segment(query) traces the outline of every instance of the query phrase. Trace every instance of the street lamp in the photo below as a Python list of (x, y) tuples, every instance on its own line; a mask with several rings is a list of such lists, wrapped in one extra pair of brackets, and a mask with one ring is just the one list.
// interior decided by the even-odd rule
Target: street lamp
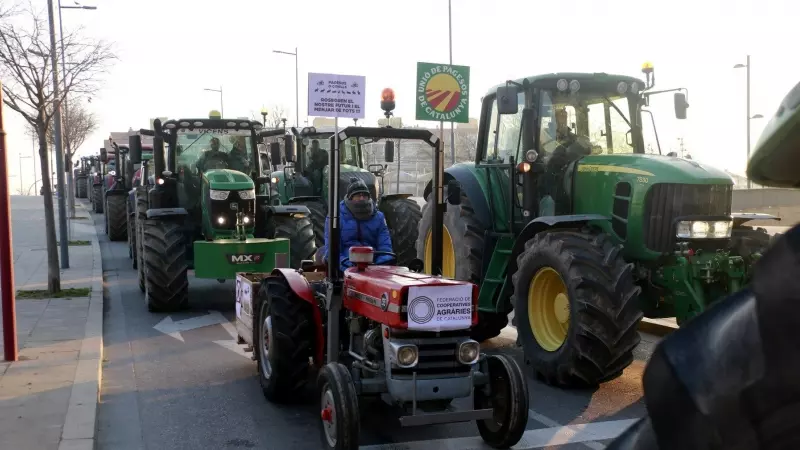
[(221, 85), (219, 89), (205, 88), (204, 89), (205, 91), (218, 92), (220, 95), (220, 113), (222, 117), (226, 117), (224, 116), (223, 99), (223, 92), (222, 87)]
[[(746, 64), (736, 64), (733, 68), (735, 69), (746, 68), (746, 112), (747, 122), (746, 126), (747, 134), (747, 159), (749, 162), (751, 147), (751, 126), (750, 124), (751, 120), (763, 118), (761, 114), (751, 115), (750, 108), (750, 69), (751, 65), (750, 60), (750, 55), (746, 55)], [(747, 188), (751, 189), (751, 182), (749, 178), (747, 180)]]
[(262, 123), (265, 128), (266, 128), (267, 124), (266, 123), (266, 118), (268, 114), (268, 110), (264, 107), (262, 107), (261, 111), (262, 119)]
[[(84, 6), (74, 0), (75, 6), (61, 6), (61, 0), (58, 0), (59, 16), (60, 43), (61, 49), (62, 68), (66, 75), (66, 67), (63, 27), (61, 9), (67, 9), (97, 10), (97, 6)], [(65, 167), (70, 186), (69, 203), (70, 217), (75, 217), (75, 203), (74, 194), (75, 190), (72, 187), (75, 181), (73, 176), (73, 172), (67, 167)], [(64, 117), (65, 123), (69, 124), (68, 113), (68, 102), (66, 101), (68, 93), (67, 80), (65, 75), (63, 80), (64, 84)], [(67, 139), (65, 139), (66, 149), (66, 155), (72, 155), (71, 143), (67, 132)]]
[(276, 50), (273, 50), (273, 53), (277, 53), (282, 54), (293, 56), (295, 57), (296, 69), (296, 126), (300, 127), (299, 126), (299, 77), (298, 54), (298, 50), (296, 46), (294, 53)]

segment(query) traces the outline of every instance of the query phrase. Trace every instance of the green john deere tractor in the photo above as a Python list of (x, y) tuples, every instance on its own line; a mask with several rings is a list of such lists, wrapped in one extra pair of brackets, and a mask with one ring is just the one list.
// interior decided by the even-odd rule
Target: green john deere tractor
[[(221, 280), (234, 279), (237, 272), (268, 272), (277, 267), (299, 267), (302, 260), (312, 259), (316, 249), (308, 209), (301, 206), (274, 206), (262, 186), (269, 182), (268, 168), (261, 168), (257, 133), (262, 125), (254, 121), (221, 118), (216, 111), (207, 118), (169, 120), (163, 123), (158, 119), (154, 120), (154, 130), (140, 130), (140, 134), (153, 134), (153, 169), (155, 184), (147, 189), (146, 217), (136, 223), (141, 252), (138, 266), (149, 310), (171, 310), (185, 307), (188, 302), (188, 269), (194, 269), (195, 277)], [(141, 146), (134, 145), (131, 149), (131, 163), (141, 163)], [(292, 148), (287, 150), (287, 156), (291, 158)]]
[[(328, 173), (329, 154), (333, 144), (334, 128), (305, 127), (301, 131), (291, 127), (291, 135), (273, 135), (264, 139), (273, 145), (289, 136), (294, 136), (298, 150), (296, 161), (286, 161), (283, 170), (275, 172), (272, 178), (282, 203), (304, 205), (310, 210), (318, 247), (323, 244), (325, 221), (327, 211)], [(385, 216), (392, 238), (393, 247), (399, 265), (407, 265), (417, 257), (415, 245), (422, 210), (409, 194), (385, 194), (383, 190), (383, 175), (386, 167), (379, 164), (365, 165), (363, 160), (362, 145), (379, 141), (393, 135), (390, 131), (385, 133), (376, 128), (370, 128), (372, 134), (364, 137), (344, 139), (340, 144), (339, 200), (343, 199), (351, 180), (355, 177), (365, 182), (377, 204), (378, 208)], [(386, 163), (393, 162), (394, 145), (385, 155)]]
[[(653, 91), (652, 65), (645, 65), (646, 83), (636, 78), (599, 73), (556, 73), (509, 81), (492, 89), (482, 101), (476, 162), (458, 164), (446, 169), (446, 179), (460, 182), (462, 197), (460, 206), (446, 205), (443, 275), (480, 284), (479, 304), (480, 322), (473, 337), (479, 341), (498, 335), (512, 311), (528, 364), (548, 383), (563, 386), (594, 385), (617, 377), (633, 361), (632, 351), (639, 344), (638, 323), (644, 318), (676, 317), (679, 324), (691, 319), (721, 298), (747, 284), (752, 264), (770, 242), (767, 233), (741, 225), (751, 219), (777, 219), (764, 214), (735, 215), (731, 211), (733, 180), (724, 172), (691, 160), (657, 154), (646, 154), (642, 129), (644, 114), (653, 115), (646, 109), (652, 95), (685, 89)], [(430, 265), (431, 198), (429, 185), (417, 245), (418, 254)], [(674, 93), (675, 117), (684, 120), (688, 106), (686, 92)]]

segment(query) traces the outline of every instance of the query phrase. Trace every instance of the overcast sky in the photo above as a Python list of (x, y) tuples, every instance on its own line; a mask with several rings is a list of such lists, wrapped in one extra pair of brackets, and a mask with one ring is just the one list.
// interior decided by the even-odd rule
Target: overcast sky
[[(397, 115), (413, 124), (416, 61), (448, 63), (448, 6), (446, 0), (349, 0), (336, 2), (312, 0), (277, 1), (235, 0), (219, 1), (197, 0), (82, 0), (82, 4), (98, 6), (96, 11), (64, 10), (64, 29), (84, 26), (86, 35), (115, 42), (120, 61), (107, 76), (104, 90), (88, 105), (100, 118), (100, 128), (78, 152), (86, 155), (96, 152), (109, 132), (146, 127), (152, 117), (205, 117), (211, 109), (219, 109), (219, 95), (202, 89), (223, 87), (225, 116), (249, 116), (265, 106), (282, 105), (290, 122), (294, 122), (295, 88), (294, 57), (272, 53), (273, 49), (299, 52), (301, 125), (306, 119), (307, 72), (366, 75), (366, 124), (374, 124), (381, 115), (378, 98), (384, 86), (396, 89)], [(642, 62), (654, 63), (657, 89), (688, 87), (690, 108), (687, 121), (675, 120), (670, 93), (651, 102), (663, 151), (676, 150), (680, 136), (694, 158), (734, 172), (743, 172), (746, 162), (745, 70), (732, 68), (752, 55), (752, 114), (772, 115), (784, 95), (800, 80), (800, 59), (795, 48), (800, 2), (793, 0), (648, 0), (576, 0), (557, 2), (530, 0), (452, 0), (453, 63), (471, 66), (470, 116), (478, 117), (481, 97), (487, 89), (507, 79), (559, 71), (604, 72), (639, 76)], [(31, 144), (18, 115), (6, 107), (10, 174), (19, 174), (18, 154), (31, 155)], [(24, 188), (33, 183), (31, 159), (22, 159)], [(753, 120), (751, 142), (755, 142), (767, 120)], [(11, 178), (15, 192), (20, 180)]]

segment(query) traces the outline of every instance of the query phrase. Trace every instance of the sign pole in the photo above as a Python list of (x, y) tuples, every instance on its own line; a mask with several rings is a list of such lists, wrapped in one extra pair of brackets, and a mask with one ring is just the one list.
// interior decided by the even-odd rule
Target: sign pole
[[(452, 0), (448, 0), (448, 17), (449, 39), (449, 63), (452, 67), (453, 62), (452, 51)], [(450, 123), (450, 142), (451, 164), (455, 166), (456, 160), (455, 146), (454, 139), (454, 123), (452, 120)]]
[(0, 215), (0, 298), (2, 302), (2, 312), (4, 357), (5, 361), (17, 361), (18, 354), (16, 328), (15, 295), (13, 257), (11, 218), (11, 210), (8, 181), (7, 149), (3, 121), (3, 114), (2, 83), (0, 83), (0, 211), (3, 211)]

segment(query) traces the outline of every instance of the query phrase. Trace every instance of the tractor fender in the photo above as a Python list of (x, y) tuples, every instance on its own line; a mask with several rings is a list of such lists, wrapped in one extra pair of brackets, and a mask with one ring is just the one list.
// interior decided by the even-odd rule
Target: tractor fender
[(298, 297), (312, 305), (313, 318), (316, 331), (315, 359), (316, 365), (321, 366), (324, 362), (325, 338), (323, 332), (322, 314), (319, 305), (316, 303), (312, 289), (306, 278), (301, 275), (296, 269), (286, 268), (277, 268), (272, 271), (272, 276), (280, 276), (284, 278), (292, 291)]
[(381, 201), (385, 201), (399, 199), (407, 199), (412, 197), (412, 194), (402, 193), (398, 193), (394, 194), (386, 194), (382, 196)]
[(156, 219), (172, 217), (183, 216), (188, 216), (187, 210), (183, 208), (157, 208), (155, 209), (148, 209), (146, 212), (146, 217), (149, 219)]
[(311, 215), (310, 211), (307, 206), (301, 205), (270, 205), (266, 207), (266, 209), (270, 215), (288, 216), (296, 214), (300, 214)]
[[(462, 191), (469, 199), (475, 211), (475, 216), (481, 223), (484, 229), (492, 228), (490, 220), (491, 216), (488, 201), (484, 192), (474, 173), (465, 166), (454, 166), (445, 170), (445, 176), (443, 182), (445, 187), (450, 180), (457, 180), (461, 186)], [(427, 183), (424, 192), (424, 197), (427, 203), (428, 196), (432, 193), (432, 181)]]
[(555, 228), (579, 228), (591, 221), (607, 221), (611, 218), (598, 214), (579, 214), (575, 215), (547, 216), (538, 217), (528, 223), (516, 239), (509, 260), (507, 274), (508, 279), (517, 271), (517, 257), (525, 250), (525, 244), (537, 234), (543, 231)]
[(289, 199), (287, 203), (290, 204), (309, 201), (322, 201), (322, 198), (319, 196), (296, 196), (298, 197), (293, 197)]
[(733, 221), (733, 227), (737, 228), (743, 225), (748, 222), (755, 220), (773, 220), (780, 221), (782, 218), (773, 215), (761, 213), (733, 213), (731, 214)]

